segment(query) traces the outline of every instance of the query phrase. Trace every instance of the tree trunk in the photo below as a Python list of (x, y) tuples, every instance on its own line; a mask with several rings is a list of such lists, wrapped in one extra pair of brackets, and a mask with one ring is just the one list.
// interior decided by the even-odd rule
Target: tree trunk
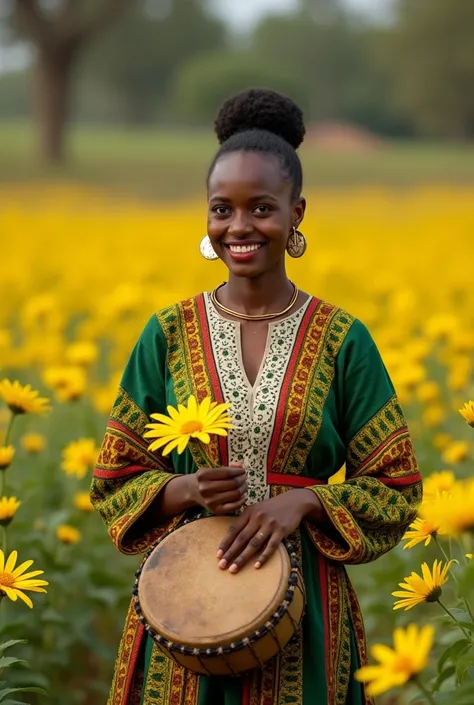
[(39, 151), (41, 159), (48, 164), (60, 163), (64, 157), (64, 134), (69, 113), (70, 93), (74, 61), (76, 54), (76, 46), (64, 45), (59, 47), (38, 47), (38, 51), (34, 85), (34, 100), (33, 111), (37, 124), (39, 136)]

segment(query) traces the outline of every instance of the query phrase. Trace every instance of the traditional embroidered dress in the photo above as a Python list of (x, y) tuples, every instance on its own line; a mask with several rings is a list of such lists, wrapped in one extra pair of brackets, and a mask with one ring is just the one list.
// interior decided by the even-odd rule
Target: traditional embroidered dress
[[(377, 348), (363, 324), (341, 309), (312, 297), (289, 317), (269, 324), (266, 351), (254, 386), (248, 382), (242, 360), (239, 324), (222, 317), (213, 306), (207, 293), (160, 311), (150, 319), (128, 362), (107, 429), (93, 483), (92, 500), (101, 513), (114, 543), (123, 553), (136, 554), (150, 549), (162, 534), (182, 521), (183, 515), (170, 520), (157, 517), (155, 499), (175, 473), (193, 473), (199, 466), (214, 467), (241, 460), (248, 471), (249, 501), (257, 502), (295, 487), (310, 487), (319, 497), (335, 529), (325, 531), (307, 521), (290, 537), (297, 547), (307, 592), (307, 606), (303, 626), (281, 655), (261, 669), (241, 678), (212, 678), (195, 676), (162, 655), (148, 638), (132, 607), (128, 612), (108, 705), (366, 705), (372, 701), (353, 677), (354, 670), (366, 662), (364, 632), (360, 609), (343, 565), (370, 562), (396, 546), (414, 516), (421, 497), (421, 480), (405, 420)], [(214, 437), (208, 447), (192, 440), (184, 454), (165, 459), (158, 453), (149, 453), (142, 434), (152, 412), (166, 413), (167, 404), (185, 403), (190, 395), (231, 402), (235, 427), (226, 438)], [(342, 484), (327, 484), (328, 479), (345, 463), (348, 477)]]

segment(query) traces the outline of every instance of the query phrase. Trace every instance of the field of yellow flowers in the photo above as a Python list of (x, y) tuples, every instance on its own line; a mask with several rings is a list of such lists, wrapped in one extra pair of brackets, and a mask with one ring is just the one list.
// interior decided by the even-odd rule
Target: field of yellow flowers
[[(49, 695), (32, 692), (15, 697), (29, 703), (104, 703), (137, 561), (117, 554), (88, 499), (91, 472), (123, 367), (140, 330), (154, 310), (221, 283), (225, 275), (222, 265), (201, 260), (198, 248), (206, 223), (206, 202), (155, 204), (77, 186), (5, 186), (0, 196), (1, 269), (0, 284), (0, 559), (0, 664), (7, 687), (42, 687)], [(408, 703), (417, 692), (421, 702), (472, 705), (474, 665), (473, 626), (474, 568), (470, 560), (474, 546), (474, 470), (474, 408), (464, 405), (474, 398), (474, 187), (423, 187), (407, 189), (326, 190), (308, 194), (308, 213), (302, 228), (309, 242), (305, 258), (290, 263), (290, 275), (302, 289), (344, 307), (367, 323), (381, 350), (408, 417), (423, 475), (428, 477), (426, 499), (402, 546), (376, 563), (351, 570), (365, 613), (373, 669), (359, 674), (384, 703)], [(0, 703), (12, 697), (0, 689)], [(29, 661), (28, 671), (15, 659)]]

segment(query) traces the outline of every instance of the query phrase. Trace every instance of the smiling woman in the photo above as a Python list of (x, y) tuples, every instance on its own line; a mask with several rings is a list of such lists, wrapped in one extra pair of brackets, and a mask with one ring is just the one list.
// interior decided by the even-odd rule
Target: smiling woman
[[(91, 497), (103, 517), (113, 541), (122, 552), (133, 554), (151, 549), (160, 538), (202, 510), (215, 515), (233, 515), (229, 528), (205, 559), (226, 581), (242, 571), (264, 571), (285, 538), (290, 538), (306, 589), (306, 611), (300, 628), (276, 657), (241, 677), (202, 676), (165, 656), (130, 606), (108, 705), (315, 705), (368, 705), (372, 699), (353, 675), (366, 661), (363, 623), (344, 565), (371, 562), (398, 544), (415, 515), (421, 496), (420, 477), (406, 424), (392, 384), (372, 338), (363, 324), (345, 311), (297, 288), (286, 276), (286, 257), (302, 257), (307, 245), (300, 228), (307, 208), (302, 193), (302, 169), (296, 151), (304, 136), (303, 114), (290, 99), (267, 90), (249, 90), (226, 101), (216, 120), (216, 130), (221, 146), (208, 171), (208, 233), (200, 248), (206, 259), (221, 259), (229, 269), (228, 281), (216, 290), (206, 292), (157, 312), (149, 321), (127, 363), (96, 468)], [(232, 426), (225, 437), (212, 434), (207, 445), (186, 425), (184, 442), (166, 454), (151, 449), (144, 438), (150, 417), (163, 421), (166, 409), (183, 409), (193, 398), (208, 410), (228, 403)], [(201, 616), (200, 606), (212, 596), (196, 593), (196, 604), (182, 603), (183, 613)], [(337, 485), (327, 482), (345, 463), (347, 480)], [(159, 586), (165, 604), (169, 588), (164, 573)], [(197, 585), (191, 570), (182, 576), (183, 585)], [(195, 545), (192, 565), (205, 548)]]

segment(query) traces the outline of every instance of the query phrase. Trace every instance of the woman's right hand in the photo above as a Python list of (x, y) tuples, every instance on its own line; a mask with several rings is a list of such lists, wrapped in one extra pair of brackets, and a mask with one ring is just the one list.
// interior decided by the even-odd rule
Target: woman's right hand
[(192, 498), (194, 502), (215, 515), (224, 515), (234, 513), (244, 506), (248, 496), (247, 491), (247, 478), (245, 469), (242, 464), (233, 464), (229, 467), (211, 468), (199, 468), (197, 472), (190, 476)]

